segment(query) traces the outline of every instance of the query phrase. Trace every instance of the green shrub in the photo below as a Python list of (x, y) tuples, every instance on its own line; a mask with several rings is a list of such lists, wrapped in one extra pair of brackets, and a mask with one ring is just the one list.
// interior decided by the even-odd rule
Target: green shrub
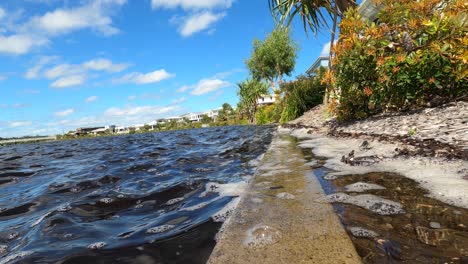
[(281, 123), (286, 123), (302, 115), (306, 111), (317, 105), (322, 103), (325, 90), (325, 85), (321, 83), (321, 81), (324, 71), (322, 68), (317, 76), (307, 75), (309, 76), (299, 76), (297, 80), (283, 84), (281, 88), (284, 92), (285, 96), (283, 99), (283, 107), (280, 120)]
[(413, 106), (421, 106), (438, 97), (447, 100), (453, 100), (466, 95), (468, 91), (467, 72), (468, 55), (467, 15), (463, 0), (442, 1), (438, 0), (404, 1), (380, 0), (382, 9), (378, 17), (379, 25), (362, 19), (356, 9), (349, 9), (340, 24), (340, 38), (335, 48), (334, 68), (324, 81), (332, 84), (336, 90), (332, 97), (332, 109), (339, 119), (363, 118), (378, 111), (397, 110)]

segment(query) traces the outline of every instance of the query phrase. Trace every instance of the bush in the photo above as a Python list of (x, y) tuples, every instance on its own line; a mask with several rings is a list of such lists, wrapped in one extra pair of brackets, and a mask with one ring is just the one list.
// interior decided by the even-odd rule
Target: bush
[(282, 110), (282, 106), (280, 102), (276, 104), (269, 105), (267, 106), (263, 106), (259, 108), (257, 113), (256, 116), (256, 124), (261, 125), (273, 123), (278, 123), (280, 119)]
[(283, 84), (281, 87), (285, 94), (283, 101), (283, 107), (280, 120), (281, 123), (285, 123), (294, 119), (302, 115), (306, 111), (317, 105), (322, 103), (326, 86), (320, 82), (324, 73), (324, 69), (321, 69), (317, 76), (308, 75), (306, 76), (299, 76), (297, 80)]
[(334, 49), (335, 55), (333, 62), (335, 68), (325, 76), (324, 81), (332, 84), (336, 90), (332, 94), (331, 108), (340, 119), (362, 118), (377, 112), (389, 110), (398, 110), (414, 106), (423, 106), (435, 98), (443, 98), (449, 101), (467, 94), (467, 54), (468, 38), (466, 32), (467, 15), (463, 0), (423, 0), (419, 1), (409, 0), (396, 1), (390, 0), (380, 0), (382, 9), (378, 17), (378, 24), (363, 20), (355, 8), (348, 10), (340, 24), (340, 38)]

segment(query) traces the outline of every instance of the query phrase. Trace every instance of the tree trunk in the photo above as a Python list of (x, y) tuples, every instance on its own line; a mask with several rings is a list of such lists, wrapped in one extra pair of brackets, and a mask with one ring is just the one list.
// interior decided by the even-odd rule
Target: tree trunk
[[(333, 24), (330, 45), (329, 60), (328, 64), (329, 70), (332, 70), (332, 62), (333, 52), (332, 52), (334, 45), (336, 34), (337, 23), (338, 17), (338, 12), (339, 12), (337, 4), (335, 3), (334, 9)], [(327, 84), (328, 88), (325, 92), (323, 103), (325, 105), (327, 105), (329, 100), (329, 94), (330, 90), (334, 90), (334, 89), (331, 84)]]

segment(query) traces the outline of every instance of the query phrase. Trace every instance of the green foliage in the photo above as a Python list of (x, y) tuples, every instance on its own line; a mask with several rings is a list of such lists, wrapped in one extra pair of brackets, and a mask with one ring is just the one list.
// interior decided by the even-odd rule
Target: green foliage
[(208, 124), (212, 122), (214, 120), (207, 115), (202, 115), (201, 123), (204, 124)]
[(273, 104), (265, 106), (259, 107), (258, 111), (256, 114), (256, 121), (258, 125), (261, 125), (273, 123), (278, 123), (280, 119), (282, 110), (282, 105), (283, 104), (279, 103), (277, 104)]
[(255, 115), (257, 111), (257, 102), (260, 97), (268, 92), (268, 86), (263, 82), (259, 81), (255, 79), (248, 79), (238, 84), (238, 89), (239, 87), (238, 93), (240, 100), (238, 104), (238, 110), (242, 116), (245, 116), (252, 124), (254, 121)]
[(283, 102), (284, 107), (281, 114), (280, 123), (286, 123), (302, 115), (306, 111), (317, 105), (322, 103), (326, 87), (325, 85), (321, 83), (321, 79), (324, 73), (324, 69), (321, 69), (317, 76), (299, 76), (298, 79), (287, 83), (284, 83), (281, 88), (285, 95)]
[(466, 7), (463, 0), (451, 0), (440, 6), (440, 0), (423, 0), (419, 1), (407, 0), (397, 1), (381, 0), (382, 8), (378, 25), (363, 20), (355, 9), (349, 10), (340, 24), (341, 36), (335, 49), (334, 70), (327, 80), (341, 91), (334, 94), (332, 108), (340, 119), (363, 118), (376, 112), (402, 109), (414, 106), (422, 106), (436, 98), (444, 98), (444, 100), (453, 100), (468, 93), (467, 71), (468, 44)]
[(327, 25), (327, 19), (326, 15), (330, 16), (335, 13), (338, 15), (342, 14), (348, 7), (356, 5), (356, 1), (352, 0), (337, 0), (333, 1), (329, 0), (309, 0), (305, 1), (301, 0), (269, 0), (269, 4), (272, 14), (280, 24), (289, 26), (294, 18), (299, 15), (306, 32), (310, 29), (315, 35), (322, 27)]
[(298, 47), (296, 43), (290, 38), (288, 30), (278, 28), (271, 32), (264, 41), (256, 40), (253, 41), (253, 50), (251, 56), (246, 62), (248, 68), (253, 78), (257, 80), (267, 80), (274, 91), (276, 91), (277, 83), (282, 81), (283, 75), (290, 75), (294, 69), (296, 61)]

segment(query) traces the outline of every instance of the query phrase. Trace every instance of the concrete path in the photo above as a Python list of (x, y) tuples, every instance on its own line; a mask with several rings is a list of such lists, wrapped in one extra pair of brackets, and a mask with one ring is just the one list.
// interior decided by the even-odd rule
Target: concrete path
[(297, 148), (293, 138), (287, 135), (276, 135), (246, 193), (242, 198), (234, 214), (224, 226), (225, 228), (210, 258), (208, 263), (248, 263), (252, 264), (263, 263), (362, 263), (331, 205), (317, 202), (324, 194), (319, 182), (305, 163), (301, 150)]

